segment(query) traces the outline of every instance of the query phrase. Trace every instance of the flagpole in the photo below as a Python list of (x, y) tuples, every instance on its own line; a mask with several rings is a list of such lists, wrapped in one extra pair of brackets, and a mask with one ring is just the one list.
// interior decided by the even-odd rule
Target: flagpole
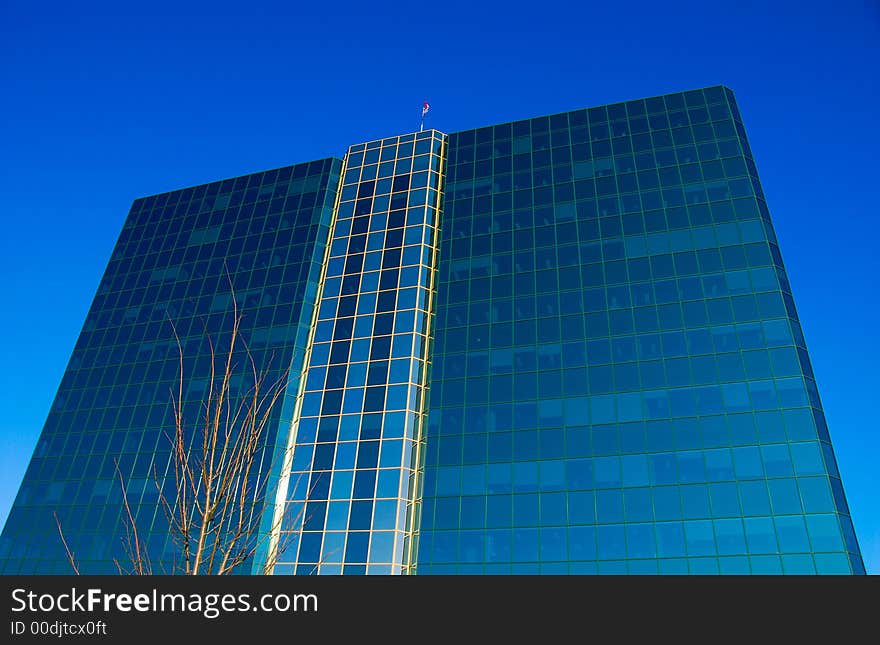
[(424, 128), (424, 117), (429, 108), (429, 104), (426, 100), (423, 104), (421, 111), (420, 124), (420, 128), (419, 132), (423, 132)]

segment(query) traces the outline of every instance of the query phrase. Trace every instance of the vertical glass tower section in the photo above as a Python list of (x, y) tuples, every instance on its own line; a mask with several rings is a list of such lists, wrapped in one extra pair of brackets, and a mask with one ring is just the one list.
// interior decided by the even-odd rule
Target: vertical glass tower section
[(715, 87), (475, 129), (450, 135), (441, 242), (418, 573), (860, 573), (864, 572), (797, 314), (758, 176), (732, 92)]
[(384, 574), (412, 573), (414, 561), (414, 539), (417, 529), (427, 364), (436, 259), (436, 244), (446, 136), (433, 130), (351, 146), (347, 154), (313, 325), (299, 407), (291, 430), (292, 460), (288, 483), (278, 493), (288, 500), (284, 529), (279, 539), (277, 573)]

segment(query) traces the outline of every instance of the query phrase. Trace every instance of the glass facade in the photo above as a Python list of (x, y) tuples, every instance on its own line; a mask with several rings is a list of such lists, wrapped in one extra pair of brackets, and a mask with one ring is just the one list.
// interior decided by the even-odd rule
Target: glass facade
[(730, 90), (714, 87), (451, 134), (441, 244), (418, 573), (850, 573), (863, 569), (791, 293), (742, 123)]
[[(168, 461), (157, 441), (167, 417), (167, 381), (175, 377), (166, 325), (169, 315), (192, 331), (192, 374), (201, 369), (196, 319), (223, 311), (222, 267), (231, 265), (237, 294), (253, 312), (249, 330), (292, 375), (270, 439), (277, 456), (287, 454), (263, 522), (268, 533), (278, 516), (289, 517), (269, 544), (279, 552), (274, 574), (507, 574), (511, 573), (632, 574), (865, 573), (809, 359), (758, 174), (732, 92), (712, 87), (443, 135), (433, 130), (351, 146), (343, 161), (329, 159), (136, 201), (107, 269), (0, 542), (0, 572), (67, 572), (52, 510), (93, 570), (109, 573), (118, 540), (120, 503), (111, 482), (114, 455), (122, 462), (145, 518), (157, 512), (146, 483), (151, 463)], [(151, 550), (163, 557), (173, 554), (159, 524), (152, 525)]]
[(173, 486), (173, 475), (168, 473), (170, 445), (164, 433), (173, 432), (171, 393), (178, 390), (180, 355), (173, 329), (180, 336), (184, 365), (183, 418), (199, 420), (211, 366), (210, 340), (227, 342), (233, 321), (232, 294), (242, 311), (241, 336), (249, 345), (256, 364), (271, 383), (290, 368), (289, 394), (272, 411), (264, 438), (271, 447), (282, 424), (289, 427), (341, 166), (339, 159), (325, 159), (135, 200), (100, 284), (0, 540), (0, 573), (72, 573), (53, 514), (57, 513), (65, 537), (82, 573), (117, 573), (114, 561), (129, 562), (123, 543), (125, 531), (120, 475), (155, 571), (171, 570), (176, 553), (159, 500), (156, 472), (165, 486)]
[(346, 156), (341, 191), (324, 269), (323, 285), (313, 326), (301, 405), (294, 424), (293, 461), (286, 495), (294, 524), (283, 529), (291, 535), (279, 557), (274, 573), (409, 573), (413, 566), (413, 538), (417, 495), (429, 329), (445, 136), (433, 130), (351, 146)]

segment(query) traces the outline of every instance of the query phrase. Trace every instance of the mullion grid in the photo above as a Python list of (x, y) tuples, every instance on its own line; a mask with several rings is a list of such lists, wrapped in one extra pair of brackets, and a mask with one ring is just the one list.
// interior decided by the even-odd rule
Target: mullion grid
[[(400, 150), (415, 138), (411, 135), (383, 141), (381, 149), (373, 143), (351, 147), (341, 189), (341, 199), (330, 241), (323, 295), (318, 306), (315, 339), (305, 392), (300, 429), (338, 418), (338, 434), (324, 436), (335, 446), (331, 462), (317, 463), (317, 452), (324, 443), (311, 429), (295, 449), (317, 451), (303, 471), (293, 473), (293, 478), (308, 478), (319, 466), (330, 470), (329, 492), (320, 496), (331, 504), (347, 504), (347, 518), (317, 506), (325, 502), (306, 501), (315, 486), (300, 486), (291, 498), (305, 504), (305, 538), (311, 531), (310, 561), (320, 552), (320, 564), (305, 562), (301, 545), (296, 565), (299, 571), (329, 573), (400, 573), (409, 481), (413, 475), (411, 458), (416, 409), (423, 385), (428, 309), (424, 295), (430, 283), (430, 267), (424, 264), (427, 253), (408, 253), (409, 249), (421, 249), (435, 237), (437, 198), (420, 186), (409, 186), (402, 201), (393, 197), (383, 200), (388, 206), (380, 210), (373, 204), (361, 214), (355, 206), (361, 186), (379, 174), (356, 164), (359, 151), (380, 164), (413, 159), (400, 154)], [(391, 446), (397, 454), (396, 465), (384, 469), (385, 457), (379, 456), (378, 473), (400, 472), (392, 499), (398, 507), (389, 526), (386, 508), (382, 527), (377, 516), (366, 526), (360, 517), (355, 531), (354, 510), (363, 495), (352, 494), (348, 477), (360, 472), (353, 453), (342, 471), (336, 453), (348, 443), (358, 445), (357, 457), (380, 436), (364, 439), (364, 424), (369, 415), (386, 417), (381, 440), (383, 456)], [(347, 407), (356, 387), (364, 395), (370, 387), (366, 368), (380, 363), (406, 365), (405, 377), (387, 375), (381, 387), (398, 389), (404, 399), (393, 406), (403, 413), (388, 412), (391, 400), (367, 407), (367, 400), (351, 399), (355, 405)], [(353, 363), (355, 344), (362, 348), (373, 347), (377, 340), (415, 339), (415, 348), (405, 344), (400, 351), (393, 344), (380, 359), (362, 355)], [(383, 292), (400, 294), (404, 291), (411, 293), (408, 304), (386, 303), (382, 311), (377, 300)], [(423, 165), (433, 167), (423, 175), (433, 183), (434, 193), (439, 186), (439, 164), (428, 159)], [(386, 270), (398, 272), (393, 283), (373, 284), (365, 291), (364, 279), (381, 280)], [(431, 134), (416, 139), (417, 151), (431, 153), (433, 139)], [(363, 537), (358, 535), (352, 548), (352, 534), (362, 531), (371, 537), (370, 555), (363, 558)], [(389, 551), (388, 533), (376, 529), (392, 528), (393, 556), (377, 559), (374, 552)], [(367, 250), (364, 235), (384, 235), (383, 245)], [(343, 355), (326, 357), (339, 339), (350, 344)], [(382, 267), (388, 250), (401, 256), (393, 266)], [(309, 503), (321, 514), (320, 521), (309, 522)], [(365, 267), (362, 259), (374, 252), (377, 266)], [(327, 395), (341, 399), (330, 409), (324, 408)], [(396, 417), (404, 434), (389, 435)], [(372, 328), (381, 316), (389, 324), (380, 330)], [(393, 228), (389, 228), (389, 212), (399, 211)], [(357, 425), (350, 420), (360, 419), (358, 435), (351, 435)], [(362, 552), (358, 560), (351, 558), (352, 549)], [(341, 338), (336, 338), (340, 324), (346, 325)], [(401, 234), (389, 241), (389, 233), (397, 229)], [(423, 190), (414, 204), (412, 192)], [(359, 373), (356, 382), (351, 381), (352, 372)], [(399, 324), (404, 323), (403, 333), (397, 334)], [(381, 192), (372, 199), (392, 194)], [(347, 304), (340, 305), (340, 300), (348, 298)], [(330, 375), (335, 366), (336, 376)]]
[[(479, 259), (481, 255), (475, 252), (478, 221), (484, 212), (492, 212), (491, 229), (482, 232), (482, 234), (489, 234), (495, 239), (502, 239), (507, 230), (512, 239), (509, 246), (505, 246), (503, 252), (509, 252), (516, 257), (517, 252), (516, 236), (518, 231), (539, 225), (539, 221), (524, 221), (520, 224), (516, 214), (524, 209), (516, 206), (516, 190), (513, 190), (513, 199), (500, 199), (497, 192), (500, 186), (506, 185), (504, 181), (499, 182), (498, 176), (492, 174), (495, 165), (495, 173), (506, 166), (504, 160), (492, 159), (492, 133), (490, 132), (488, 138), (482, 135), (491, 128), (452, 135), (456, 143), (451, 147), (456, 150), (450, 153), (450, 165), (445, 208), (445, 224), (443, 231), (443, 256), (439, 269), (442, 281), (441, 301), (438, 309), (438, 326), (435, 362), (435, 377), (431, 387), (432, 417), (429, 435), (428, 466), (436, 469), (441, 464), (461, 464), (462, 467), (470, 462), (464, 460), (468, 452), (457, 452), (451, 443), (452, 452), (443, 457), (443, 434), (457, 435), (460, 431), (456, 430), (462, 422), (461, 414), (455, 424), (444, 432), (444, 423), (441, 418), (451, 421), (453, 417), (447, 415), (446, 410), (456, 411), (460, 406), (462, 415), (470, 410), (473, 406), (466, 403), (469, 397), (474, 393), (474, 386), (483, 380), (492, 378), (489, 367), (478, 374), (472, 376), (464, 358), (486, 350), (473, 348), (469, 343), (472, 340), (470, 332), (473, 331), (473, 321), (468, 324), (468, 309), (472, 311), (474, 306), (466, 307), (467, 303), (474, 303), (474, 294), (467, 296), (468, 289), (474, 289), (475, 281), (479, 282), (472, 270), (478, 266), (474, 259)], [(703, 106), (698, 105), (703, 100), (700, 92), (692, 96), (690, 94), (660, 98), (659, 106), (656, 100), (635, 101), (625, 105), (627, 109), (636, 105), (649, 108), (645, 110), (650, 115), (659, 115), (665, 118), (669, 110), (682, 110), (678, 103), (681, 98), (682, 104), (686, 104), (687, 114), (693, 112), (691, 124), (678, 122), (674, 126), (680, 129), (673, 134), (671, 124), (666, 126), (669, 131), (667, 140), (660, 137), (662, 151), (671, 153), (663, 157), (664, 160), (669, 157), (669, 161), (664, 161), (665, 165), (677, 169), (688, 163), (694, 164), (694, 155), (703, 155), (703, 148), (709, 156), (699, 157), (701, 163), (712, 162), (713, 159), (718, 159), (719, 168), (722, 160), (726, 163), (721, 175), (722, 178), (730, 171), (729, 178), (737, 187), (732, 195), (728, 195), (727, 201), (721, 203), (721, 206), (729, 203), (732, 207), (716, 210), (713, 202), (712, 210), (710, 215), (708, 202), (718, 198), (711, 195), (702, 201), (684, 201), (679, 209), (682, 212), (692, 211), (697, 219), (677, 225), (678, 228), (694, 227), (696, 225), (712, 224), (715, 217), (716, 226), (727, 226), (731, 220), (748, 220), (748, 224), (759, 221), (758, 216), (764, 217), (763, 211), (759, 215), (759, 209), (754, 207), (755, 194), (751, 191), (750, 177), (745, 177), (746, 166), (735, 164), (727, 161), (736, 161), (742, 157), (745, 146), (741, 147), (737, 138), (738, 132), (729, 126), (728, 99), (719, 87), (715, 89)], [(556, 185), (556, 160), (567, 159), (577, 162), (578, 159), (575, 147), (586, 145), (589, 151), (591, 126), (591, 116), (594, 118), (597, 133), (607, 124), (608, 132), (604, 139), (598, 136), (598, 147), (593, 150), (606, 150), (607, 158), (612, 162), (608, 170), (597, 176), (601, 177), (608, 176), (613, 182), (616, 175), (614, 170), (618, 159), (626, 160), (628, 154), (631, 158), (634, 155), (614, 146), (620, 146), (625, 137), (634, 140), (632, 135), (637, 133), (623, 130), (620, 126), (627, 123), (627, 113), (622, 111), (624, 104), (495, 127), (495, 150), (506, 149), (505, 140), (497, 141), (498, 130), (507, 130), (507, 136), (516, 139), (517, 136), (531, 136), (532, 138), (525, 150), (533, 162), (540, 158), (543, 162), (539, 166), (526, 166), (531, 168), (529, 171), (533, 178), (526, 182), (529, 195), (529, 208), (534, 209), (535, 220), (537, 220), (541, 209), (549, 209), (557, 221), (557, 232), (564, 217), (581, 220), (581, 212), (574, 209), (575, 200), (583, 199), (585, 196), (576, 193), (579, 190), (576, 181), (573, 194), (560, 194)], [(732, 293), (721, 293), (713, 298), (733, 304), (747, 304), (743, 299), (753, 298), (760, 308), (756, 312), (733, 310), (736, 319), (719, 318), (716, 320), (715, 315), (725, 313), (715, 305), (703, 314), (709, 317), (703, 325), (696, 325), (686, 318), (684, 323), (667, 327), (666, 319), (661, 316), (653, 333), (657, 335), (658, 343), (677, 330), (687, 328), (689, 332), (693, 328), (698, 332), (730, 327), (736, 337), (737, 333), (751, 334), (755, 328), (755, 320), (785, 323), (787, 316), (786, 310), (772, 304), (770, 296), (778, 296), (780, 285), (763, 279), (760, 284), (753, 278), (745, 282), (745, 296), (738, 296)], [(481, 552), (476, 555), (470, 553), (465, 559), (463, 541), (459, 542), (459, 534), (464, 541), (465, 533), (469, 533), (468, 539), (472, 537), (473, 531), (463, 531), (450, 525), (445, 533), (451, 539), (441, 538), (450, 543), (452, 556), (446, 546), (443, 556), (434, 566), (431, 555), (434, 546), (430, 541), (440, 535), (434, 528), (444, 528), (436, 523), (437, 504), (446, 499), (428, 484), (437, 485), (436, 481), (426, 484), (425, 501), (429, 503), (426, 509), (426, 518), (423, 521), (423, 527), (428, 536), (420, 557), (420, 567), (422, 562), (430, 566), (425, 567), (426, 572), (489, 572), (491, 558), (484, 560)], [(791, 441), (816, 440), (815, 429), (810, 436), (809, 428), (815, 428), (815, 424), (811, 420), (803, 430), (797, 430), (797, 427), (803, 424), (802, 415), (797, 418), (794, 413), (809, 409), (804, 407), (813, 404), (808, 399), (799, 400), (796, 404), (789, 394), (788, 403), (785, 403), (782, 398), (776, 405), (786, 409), (780, 411), (785, 413), (785, 431), (781, 413), (777, 422), (770, 418), (766, 412), (761, 412), (766, 404), (755, 404), (757, 412), (751, 411), (751, 407), (744, 415), (751, 418), (754, 413), (752, 427), (758, 429), (759, 433), (767, 430), (761, 430), (762, 427), (769, 429), (778, 424), (778, 432), (782, 432), (783, 442), (787, 431)], [(603, 298), (607, 294), (608, 300), (606, 305), (595, 311), (608, 317), (605, 325), (612, 325), (606, 336), (609, 343), (609, 354), (606, 361), (597, 361), (597, 365), (607, 365), (609, 368), (626, 367), (641, 358), (622, 359), (612, 352), (611, 342), (619, 338), (630, 339), (638, 338), (651, 331), (642, 329), (616, 330), (617, 323), (624, 323), (626, 321), (614, 311), (619, 310), (622, 315), (630, 305), (624, 304), (622, 308), (611, 306), (611, 293), (617, 286), (613, 280), (607, 285), (610, 288), (603, 291)], [(648, 572), (652, 565), (656, 573), (656, 561), (638, 559), (644, 555), (638, 556), (638, 548), (635, 546), (631, 552), (628, 549), (629, 536), (623, 536), (623, 557), (628, 559), (612, 561), (607, 556), (602, 556), (607, 562), (601, 562), (594, 559), (593, 568), (597, 563), (601, 569), (611, 572), (616, 566), (619, 572), (621, 563), (626, 572), (627, 562), (631, 562), (630, 572)], [(531, 275), (525, 277), (525, 280), (518, 283), (519, 286), (529, 286), (528, 293), (534, 293), (534, 310), (528, 319), (537, 322), (541, 320), (541, 315), (537, 311), (541, 287), (540, 279), (536, 281), (535, 276), (539, 263), (535, 261), (537, 254), (541, 249), (535, 244), (534, 239), (523, 247), (531, 250), (533, 261), (528, 266)], [(690, 347), (686, 348), (684, 357), (704, 357), (740, 356), (740, 361), (746, 360), (745, 352), (751, 349), (744, 344), (745, 341), (738, 341), (731, 347), (713, 347), (710, 345), (707, 351), (695, 352)], [(689, 137), (698, 137), (698, 127), (702, 127), (708, 119), (722, 122), (715, 129), (707, 143), (690, 146), (694, 153), (689, 152), (684, 156), (676, 156), (682, 145), (686, 148), (690, 145), (683, 141)], [(679, 318), (689, 311), (694, 311), (687, 298), (677, 298), (670, 306), (665, 305), (659, 300), (652, 300), (650, 303), (640, 303), (643, 310), (653, 309), (655, 317), (673, 313), (667, 312), (663, 307), (675, 306), (680, 309), (678, 313)], [(601, 269), (612, 269), (615, 262), (617, 262), (617, 254), (608, 255), (601, 244), (598, 245), (598, 255), (590, 261), (582, 255), (578, 266), (590, 266), (590, 262)], [(611, 204), (602, 202), (603, 196), (593, 193), (594, 204), (597, 210), (595, 241), (600, 241), (598, 222), (618, 218), (618, 221), (627, 211), (621, 210), (621, 214), (603, 213), (602, 208)], [(748, 234), (755, 236), (747, 240), (743, 224), (739, 224), (741, 237), (727, 244), (747, 244), (754, 243), (767, 245), (764, 232), (759, 229), (752, 231), (753, 227), (748, 228)], [(772, 372), (768, 372), (767, 378), (783, 379), (784, 382), (789, 377), (789, 369), (795, 369), (796, 365), (791, 360), (785, 359), (787, 362), (773, 363)], [(772, 566), (761, 551), (750, 551), (746, 562), (746, 567), (751, 566), (756, 572), (766, 570), (760, 567)], [(702, 566), (700, 556), (704, 555), (698, 546), (677, 560), (666, 554), (670, 558), (669, 562), (673, 562), (677, 565), (684, 562), (687, 568), (689, 560), (694, 567)], [(553, 332), (550, 335), (559, 337), (562, 334), (562, 346), (565, 347), (564, 328), (559, 327), (564, 317), (558, 310), (551, 317), (551, 328), (545, 331)], [(570, 570), (564, 562), (554, 562), (552, 557), (544, 569), (544, 556), (539, 556), (534, 567), (540, 567), (542, 571)], [(567, 128), (571, 134), (561, 138), (569, 142), (559, 148), (551, 147), (550, 143), (557, 129), (554, 129), (554, 121), (564, 127), (557, 128), (561, 132)], [(510, 570), (511, 567), (521, 572), (537, 572), (537, 568), (530, 569), (528, 564), (519, 566), (518, 570), (516, 564), (505, 564), (504, 559), (492, 566), (492, 571)], [(625, 186), (624, 184), (614, 184), (614, 195), (634, 194), (641, 197), (644, 190)], [(698, 399), (693, 405), (697, 406), (692, 418), (702, 421), (703, 419), (717, 419), (709, 409), (702, 410)], [(702, 265), (695, 267), (691, 274), (711, 279), (712, 270)], [(455, 381), (449, 379), (454, 376), (466, 378), (458, 381), (465, 387), (456, 389), (451, 397), (445, 397), (443, 392), (455, 385)], [(546, 190), (535, 181), (539, 170), (554, 178), (548, 181)], [(498, 296), (495, 293), (494, 275), (487, 278), (492, 284), (491, 291), (485, 291), (489, 303), (496, 303)], [(538, 387), (552, 375), (536, 365), (532, 369), (542, 383), (535, 385)], [(669, 249), (671, 263), (672, 253), (677, 253), (675, 257), (677, 263), (680, 256), (683, 262), (688, 251), (699, 255), (699, 251), (689, 251), (688, 249)], [(773, 477), (780, 477), (779, 473), (773, 475), (769, 469), (766, 472), (762, 469), (763, 482), (766, 482), (764, 490), (773, 482)], [(703, 452), (700, 449), (707, 448), (719, 452), (714, 445), (684, 447), (685, 450), (697, 448), (693, 453), (702, 459)], [(759, 258), (756, 255), (756, 267), (764, 267), (770, 264), (769, 253)], [(619, 427), (633, 424), (624, 416), (616, 416), (611, 421), (612, 424), (621, 424)], [(693, 385), (694, 396), (707, 385), (711, 388), (713, 384), (725, 381), (712, 380), (711, 383)], [(712, 234), (713, 246), (724, 251), (725, 248), (720, 232), (717, 239)], [(707, 291), (698, 295), (695, 302), (713, 302), (712, 297)], [(641, 386), (626, 387), (621, 390), (622, 395), (626, 395), (628, 390), (638, 393), (646, 388), (643, 383)], [(535, 124), (544, 124), (538, 129), (539, 138), (546, 136), (546, 143), (535, 144)], [(737, 559), (721, 557), (720, 566), (740, 566), (732, 561)], [(486, 184), (478, 173), (480, 164), (483, 164), (482, 172), (494, 179)], [(561, 238), (555, 247), (559, 255), (556, 257), (560, 267), (563, 240)], [(464, 441), (470, 439), (464, 432), (459, 437), (458, 451), (463, 451)], [(764, 353), (773, 347), (781, 345), (767, 340), (762, 346)], [(589, 563), (577, 563), (577, 567), (573, 563), (571, 571), (576, 569), (587, 573), (589, 566), (580, 566)], [(578, 284), (578, 280), (573, 285), (577, 290), (568, 293), (580, 299), (580, 289), (583, 285)], [(724, 409), (722, 419), (743, 417), (743, 414), (732, 414)], [(546, 203), (536, 204), (540, 189), (547, 199)], [(799, 382), (801, 390), (803, 390), (802, 380), (795, 374), (792, 379), (792, 387)], [(547, 397), (537, 392), (531, 397), (536, 403)], [(505, 169), (512, 175), (516, 172), (515, 160)], [(582, 142), (576, 143), (575, 130), (580, 126)], [(509, 341), (501, 344), (514, 350), (519, 343)], [(721, 263), (715, 271), (729, 271), (732, 268)], [(521, 367), (510, 370), (515, 375), (529, 376), (522, 372)], [(619, 391), (616, 389), (616, 380), (610, 380), (610, 393)], [(579, 350), (582, 353), (585, 361), (589, 359), (586, 345)], [(460, 308), (463, 311), (455, 314), (456, 327), (451, 325), (453, 320), (453, 309)], [(748, 381), (756, 380), (756, 375), (747, 371), (745, 378)], [(483, 524), (478, 530), (486, 531), (492, 529), (492, 524)], [(500, 228), (496, 225), (507, 218), (511, 224)], [(729, 253), (724, 258), (725, 263), (729, 260), (736, 260), (735, 254)], [(456, 332), (455, 348), (453, 350), (450, 332)], [(647, 284), (653, 285), (650, 269), (646, 278), (641, 278), (648, 281)], [(630, 326), (638, 324), (639, 318), (634, 319), (630, 313)], [(639, 117), (639, 114), (630, 114), (628, 124), (634, 124), (633, 117)], [(647, 209), (647, 202), (639, 204), (640, 213)], [(502, 290), (501, 296), (514, 300), (513, 296)], [(462, 505), (466, 500), (464, 493), (459, 493), (459, 500)], [(495, 193), (488, 191), (483, 186), (492, 186), (494, 181)], [(678, 358), (660, 356), (663, 361), (669, 362)], [(727, 381), (735, 382), (744, 380), (744, 378), (728, 378)], [(782, 350), (776, 351), (775, 357), (783, 359)], [(438, 477), (436, 470), (430, 474), (429, 480)], [(557, 149), (563, 151), (567, 145), (570, 148), (565, 154), (558, 153)], [(790, 338), (790, 330), (786, 335), (789, 338), (787, 345), (795, 344)], [(719, 449), (731, 451), (730, 443)], [(621, 142), (614, 140), (614, 127)], [(709, 175), (699, 177), (702, 181), (709, 181)], [(626, 286), (631, 281), (626, 279), (626, 273), (622, 282)], [(645, 432), (645, 421), (641, 421), (643, 437)], [(810, 480), (809, 477), (798, 477), (799, 486), (801, 480)], [(685, 185), (685, 178), (683, 174), (679, 186)], [(461, 486), (464, 486), (466, 475), (462, 474)], [(552, 423), (566, 429), (567, 424)], [(670, 220), (669, 231), (676, 228)], [(465, 513), (464, 505), (456, 513)], [(633, 536), (638, 545), (641, 536)], [(710, 115), (707, 120), (706, 115), (700, 113), (701, 109)], [(793, 559), (785, 566), (795, 566)], [(575, 229), (575, 240), (581, 231)], [(458, 328), (464, 331), (463, 336), (457, 333)], [(649, 422), (656, 426), (661, 420)], [(757, 443), (757, 437), (752, 429), (752, 435)], [(787, 381), (782, 386), (785, 388), (790, 387)], [(516, 153), (516, 146), (508, 146)], [(826, 505), (826, 512), (834, 509)], [(563, 385), (572, 379), (563, 379)], [(627, 170), (630, 167), (625, 164), (622, 169)], [(563, 172), (562, 177), (567, 177), (569, 173)], [(564, 307), (565, 303), (560, 301), (558, 305)], [(513, 400), (520, 401), (514, 393)], [(733, 271), (742, 267), (732, 266)], [(613, 379), (616, 379), (616, 372), (612, 372)], [(702, 136), (706, 135), (705, 127), (702, 131)], [(493, 401), (491, 391), (488, 400)], [(543, 544), (543, 538), (535, 544)], [(531, 332), (540, 334), (541, 329)], [(478, 323), (485, 326), (488, 321)], [(588, 324), (593, 319), (587, 317)], [(563, 366), (567, 357), (563, 356)], [(776, 444), (787, 448), (786, 444)], [(488, 549), (488, 541), (483, 547)], [(595, 158), (595, 154), (586, 158)], [(589, 324), (585, 333), (589, 333)], [(494, 257), (494, 250), (489, 254)], [(732, 427), (728, 432), (735, 432)], [(468, 562), (476, 562), (477, 564), (468, 564)], [(750, 173), (752, 172), (751, 166), (748, 167)], [(515, 549), (516, 545), (512, 545), (510, 548)], [(718, 517), (710, 514), (710, 518)], [(797, 558), (799, 555), (795, 554), (792, 557)], [(738, 353), (730, 354), (731, 350)], [(513, 433), (514, 439), (518, 432)], [(545, 342), (560, 342), (559, 340)], [(791, 363), (791, 368), (785, 366)], [(547, 428), (552, 433), (553, 428)], [(486, 562), (485, 567), (480, 562)], [(514, 289), (515, 294), (520, 290)], [(740, 214), (740, 207), (744, 207)], [(544, 524), (537, 524), (536, 528)], [(674, 136), (680, 137), (677, 141)], [(700, 257), (701, 264), (704, 258)], [(779, 438), (770, 441), (779, 441)], [(519, 321), (519, 316), (514, 316)], [(664, 104), (664, 98), (668, 101)], [(489, 154), (486, 147), (489, 146)], [(587, 314), (595, 317), (595, 314)], [(733, 446), (737, 445), (735, 440)]]
[[(231, 260), (230, 272), (240, 288), (236, 295), (242, 300), (259, 288), (284, 290), (302, 294), (301, 268), (311, 259), (290, 251), (288, 242), (279, 238), (282, 219), (287, 219), (289, 232), (295, 230), (302, 250), (315, 235), (318, 217), (310, 210), (301, 212), (297, 205), (268, 214), (259, 212), (262, 204), (270, 204), (269, 187), (287, 196), (292, 171), (313, 177), (313, 190), (320, 199), (332, 174), (329, 159), (136, 200), (109, 261), (46, 425), (46, 437), (67, 436), (66, 444), (53, 450), (51, 478), (70, 505), (59, 510), (67, 540), (74, 546), (85, 572), (116, 573), (112, 558), (125, 562), (116, 533), (121, 530), (115, 460), (119, 463), (132, 507), (139, 510), (139, 526), (156, 567), (174, 557), (152, 479), (154, 463), (162, 480), (166, 474), (168, 450), (159, 430), (167, 424), (167, 388), (161, 387), (175, 376), (162, 366), (178, 363), (172, 355), (175, 341), (162, 339), (170, 317), (181, 333), (188, 373), (199, 372), (192, 367), (207, 356), (200, 317), (213, 315), (208, 305), (223, 289), (214, 284), (223, 271), (223, 262), (210, 262), (231, 229), (214, 232), (220, 239), (203, 242), (199, 232), (229, 218), (230, 210), (213, 206), (215, 188), (250, 181), (256, 188), (254, 199), (235, 207), (234, 215), (246, 221), (262, 255), (271, 257), (283, 247), (293, 272), (283, 281), (267, 281), (268, 267), (256, 263), (235, 271), (240, 256), (254, 253), (245, 248), (223, 254)], [(252, 315), (242, 330), (253, 340), (254, 357), (259, 366), (267, 356), (257, 336), (276, 326), (277, 300), (250, 302)], [(55, 573), (67, 572), (66, 560), (39, 554), (54, 543), (30, 540), (30, 566), (52, 564)], [(277, 338), (272, 341), (281, 351), (272, 364), (278, 373), (291, 346)], [(150, 276), (173, 265), (187, 269), (150, 284)], [(51, 463), (36, 453), (36, 464)], [(47, 501), (58, 502), (46, 486)], [(54, 528), (39, 531), (47, 536), (56, 535)], [(61, 434), (61, 423), (74, 430)]]

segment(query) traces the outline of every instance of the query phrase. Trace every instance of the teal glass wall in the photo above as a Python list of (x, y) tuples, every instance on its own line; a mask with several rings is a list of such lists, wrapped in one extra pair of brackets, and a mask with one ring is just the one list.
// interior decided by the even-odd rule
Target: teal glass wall
[(441, 241), (418, 573), (732, 573), (864, 573), (801, 329), (757, 173), (732, 93), (721, 86), (450, 134)]
[(427, 350), (436, 259), (436, 242), (445, 135), (431, 130), (352, 146), (347, 153), (339, 202), (331, 233), (322, 286), (315, 315), (301, 404), (292, 429), (293, 458), (286, 493), (289, 507), (282, 532), (275, 574), (409, 574), (413, 563), (412, 537), (417, 514)]
[(290, 395), (273, 410), (265, 440), (271, 446), (280, 424), (290, 420), (342, 161), (325, 159), (135, 200), (100, 284), (0, 540), (0, 573), (72, 573), (52, 514), (56, 512), (82, 573), (117, 573), (113, 560), (128, 563), (122, 540), (126, 525), (121, 515), (121, 475), (155, 571), (170, 571), (175, 554), (158, 500), (153, 467), (163, 476), (168, 462), (168, 442), (163, 433), (173, 429), (169, 393), (178, 381), (179, 354), (170, 323), (174, 323), (183, 345), (185, 385), (184, 417), (197, 420), (210, 370), (209, 335), (222, 351), (233, 321), (231, 285), (242, 313), (241, 336), (249, 345), (258, 369), (266, 368), (271, 383), (291, 367)]

